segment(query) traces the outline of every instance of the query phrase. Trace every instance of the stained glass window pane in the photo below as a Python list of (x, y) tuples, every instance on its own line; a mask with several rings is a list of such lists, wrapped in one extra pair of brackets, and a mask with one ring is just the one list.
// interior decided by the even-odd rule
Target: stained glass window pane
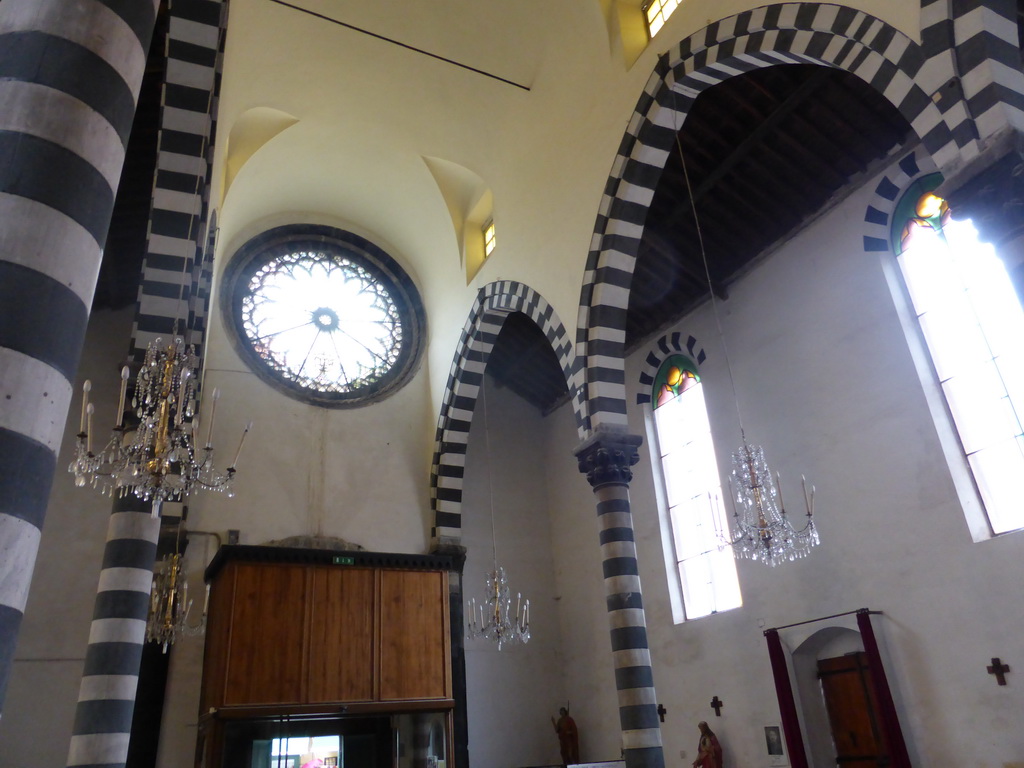
[(254, 273), (242, 302), (243, 330), (261, 357), (283, 376), (302, 386), (322, 392), (349, 392), (373, 383), (389, 371), (397, 359), (402, 339), (402, 325), (397, 307), (385, 287), (364, 268), (339, 255), (303, 250), (273, 259)]
[(418, 293), (411, 279), (387, 253), (362, 237), (346, 231), (319, 225), (296, 224), (272, 229), (253, 238), (234, 255), (225, 270), (223, 282), (235, 347), (261, 378), (290, 395), (309, 402), (330, 407), (358, 406), (384, 396), (401, 386), (413, 372), (422, 348), (424, 315)]
[(1024, 454), (1020, 448), (1022, 427), (1020, 408), (1024, 407), (1024, 363), (1019, 342), (1024, 336), (1024, 313), (1004, 265), (991, 246), (980, 242), (972, 223), (950, 220), (945, 205), (927, 192), (939, 182), (935, 177), (915, 183), (897, 209), (903, 216), (896, 219), (893, 234), (898, 260), (942, 389), (994, 533), (1000, 533), (1024, 527), (1024, 514), (1014, 486), (1024, 471)]
[(720, 481), (703, 389), (692, 361), (681, 355), (674, 355), (662, 364), (652, 386), (652, 400), (673, 539), (673, 544), (686, 618), (691, 619), (742, 605), (732, 550), (720, 550), (722, 540), (728, 533), (721, 497)]

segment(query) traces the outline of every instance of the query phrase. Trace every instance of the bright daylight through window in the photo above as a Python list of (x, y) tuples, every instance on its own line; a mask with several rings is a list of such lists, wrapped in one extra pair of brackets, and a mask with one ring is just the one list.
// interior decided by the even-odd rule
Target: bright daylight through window
[(244, 247), (230, 276), (233, 318), (243, 352), (264, 377), (321, 405), (356, 404), (398, 383), (416, 353), (420, 321), (419, 300), (409, 279), (386, 254), (360, 237), (337, 230), (329, 230), (331, 237), (316, 237), (306, 230), (300, 235), (262, 236)]
[(695, 365), (683, 355), (674, 355), (663, 362), (653, 385), (654, 418), (673, 539), (676, 566), (686, 620), (738, 607), (742, 604), (732, 548), (723, 545), (723, 538), (729, 538), (722, 499), (721, 486), (702, 385)]
[(947, 204), (930, 192), (940, 180), (935, 176), (920, 180), (907, 192), (896, 211), (893, 239), (900, 266), (954, 424), (986, 510), (993, 534), (1024, 528), (1024, 509), (1020, 503), (1019, 482), (1024, 473), (1024, 441), (1022, 425), (1024, 398), (1024, 312), (1006, 270), (991, 245), (980, 243), (972, 222), (951, 220)]
[(653, 38), (661, 28), (681, 2), (683, 0), (650, 0), (643, 6), (643, 10), (650, 37)]

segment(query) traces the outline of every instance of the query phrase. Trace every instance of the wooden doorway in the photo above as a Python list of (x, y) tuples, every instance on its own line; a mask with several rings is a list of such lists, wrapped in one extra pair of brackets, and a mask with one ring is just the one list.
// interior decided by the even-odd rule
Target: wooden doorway
[(842, 768), (883, 768), (890, 765), (890, 755), (878, 713), (877, 697), (867, 665), (867, 655), (862, 651), (839, 657), (819, 660), (817, 665), (836, 753), (836, 765)]

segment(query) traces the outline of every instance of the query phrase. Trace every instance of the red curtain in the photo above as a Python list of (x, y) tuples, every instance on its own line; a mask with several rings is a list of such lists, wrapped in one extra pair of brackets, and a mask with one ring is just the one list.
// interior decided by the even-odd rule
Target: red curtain
[(785, 654), (777, 630), (771, 629), (765, 631), (780, 710), (783, 729), (792, 768), (809, 768), (803, 741)]
[(892, 768), (911, 768), (911, 764), (879, 651), (879, 647), (874, 634), (869, 610), (863, 609), (857, 612), (857, 621), (867, 657), (869, 673), (875, 688), (879, 713), (880, 724), (884, 731), (889, 751)]

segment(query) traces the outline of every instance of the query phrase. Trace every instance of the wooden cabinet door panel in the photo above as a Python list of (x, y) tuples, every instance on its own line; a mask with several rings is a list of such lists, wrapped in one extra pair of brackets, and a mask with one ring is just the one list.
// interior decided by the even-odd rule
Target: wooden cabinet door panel
[(309, 701), (314, 703), (333, 701), (367, 701), (373, 699), (375, 574), (372, 569), (352, 568), (316, 568), (314, 572), (310, 636)]
[(380, 699), (385, 700), (443, 698), (449, 695), (445, 603), (447, 587), (444, 573), (382, 570), (381, 575), (380, 618)]
[(225, 705), (238, 705), (302, 702), (306, 693), (305, 647), (307, 612), (307, 586), (309, 569), (300, 565), (276, 564), (238, 563), (225, 686)]

